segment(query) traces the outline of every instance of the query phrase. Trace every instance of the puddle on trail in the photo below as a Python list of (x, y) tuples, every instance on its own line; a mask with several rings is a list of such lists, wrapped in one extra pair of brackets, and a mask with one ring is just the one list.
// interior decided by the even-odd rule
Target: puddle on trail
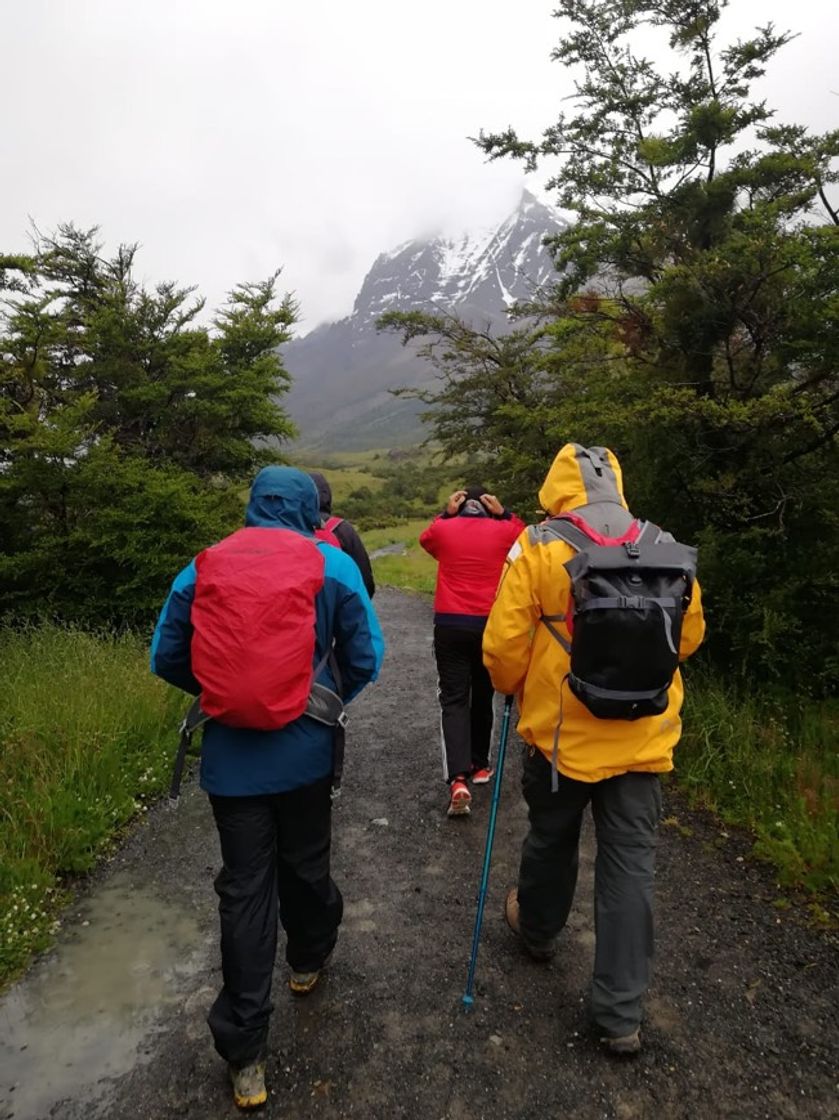
[(407, 543), (403, 542), (398, 542), (383, 546), (369, 553), (370, 560), (376, 559), (390, 555), (404, 555), (407, 551)]
[(0, 1120), (44, 1120), (58, 1100), (78, 1100), (103, 1077), (113, 1077), (130, 1069), (139, 1056), (140, 1045), (164, 1007), (183, 999), (183, 981), (196, 970), (202, 959), (203, 940), (194, 917), (163, 902), (147, 890), (133, 887), (128, 876), (117, 876), (79, 907), (73, 931), (31, 976), (0, 999)]

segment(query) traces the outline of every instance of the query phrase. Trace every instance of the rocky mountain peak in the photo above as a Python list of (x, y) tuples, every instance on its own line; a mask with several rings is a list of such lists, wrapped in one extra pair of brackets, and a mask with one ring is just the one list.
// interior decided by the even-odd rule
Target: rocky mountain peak
[(563, 227), (562, 219), (527, 191), (523, 191), (519, 204), (502, 222), (489, 228), (463, 233), (458, 236), (409, 241), (378, 257), (364, 281), (355, 302), (352, 317), (361, 329), (374, 328), (376, 319), (388, 310), (441, 309), (461, 313), (466, 310), (498, 317), (517, 301), (530, 297), (535, 289), (547, 282), (553, 271), (551, 259), (543, 244), (544, 238)]
[(378, 256), (360, 287), (351, 315), (333, 324), (323, 324), (285, 348), (285, 360), (295, 382), (284, 402), (300, 430), (302, 444), (328, 443), (332, 447), (387, 447), (399, 439), (409, 441), (421, 438), (417, 404), (394, 398), (388, 390), (402, 385), (419, 384), (431, 377), (429, 367), (391, 333), (378, 334), (375, 323), (384, 312), (395, 310), (446, 311), (502, 332), (508, 328), (507, 312), (515, 302), (528, 299), (552, 278), (554, 267), (543, 240), (564, 227), (564, 220), (525, 190), (514, 210), (501, 222), (487, 229), (406, 242)]

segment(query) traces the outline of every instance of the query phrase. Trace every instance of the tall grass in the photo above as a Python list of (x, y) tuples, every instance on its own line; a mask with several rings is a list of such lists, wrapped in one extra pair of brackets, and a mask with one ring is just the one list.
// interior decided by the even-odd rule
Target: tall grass
[(0, 662), (3, 668), (3, 694), (0, 715), (0, 980), (20, 967), (31, 951), (47, 942), (64, 874), (88, 870), (119, 826), (144, 809), (147, 799), (164, 789), (174, 748), (175, 728), (184, 700), (150, 675), (146, 641), (134, 636), (91, 635), (71, 628), (45, 625), (20, 631), (0, 630)]
[(696, 801), (717, 812), (725, 821), (748, 827), (756, 835), (755, 853), (775, 864), (782, 884), (835, 891), (839, 884), (839, 704), (835, 701), (817, 701), (756, 690), (748, 692), (726, 682), (703, 665), (688, 673), (685, 710), (685, 732), (676, 754), (676, 779)]

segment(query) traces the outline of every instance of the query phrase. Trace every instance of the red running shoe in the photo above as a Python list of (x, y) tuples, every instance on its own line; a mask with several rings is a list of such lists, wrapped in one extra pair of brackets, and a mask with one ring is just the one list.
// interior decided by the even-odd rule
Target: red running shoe
[(450, 803), (447, 812), (449, 817), (470, 815), (471, 809), (471, 795), (466, 781), (462, 778), (458, 778), (451, 782), (450, 791)]
[(494, 775), (494, 768), (490, 767), (474, 768), (471, 776), (473, 784), (478, 785), (488, 784)]

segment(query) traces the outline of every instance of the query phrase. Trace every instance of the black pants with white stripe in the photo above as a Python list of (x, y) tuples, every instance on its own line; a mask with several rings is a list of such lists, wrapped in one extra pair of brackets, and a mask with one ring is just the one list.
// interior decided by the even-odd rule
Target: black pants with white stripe
[(444, 778), (449, 781), (462, 774), (468, 775), (473, 768), (482, 768), (488, 766), (493, 719), (493, 687), (482, 660), (482, 644), (483, 630), (434, 625), (434, 649), (438, 671), (438, 692), (442, 713), (442, 731), (444, 751)]

